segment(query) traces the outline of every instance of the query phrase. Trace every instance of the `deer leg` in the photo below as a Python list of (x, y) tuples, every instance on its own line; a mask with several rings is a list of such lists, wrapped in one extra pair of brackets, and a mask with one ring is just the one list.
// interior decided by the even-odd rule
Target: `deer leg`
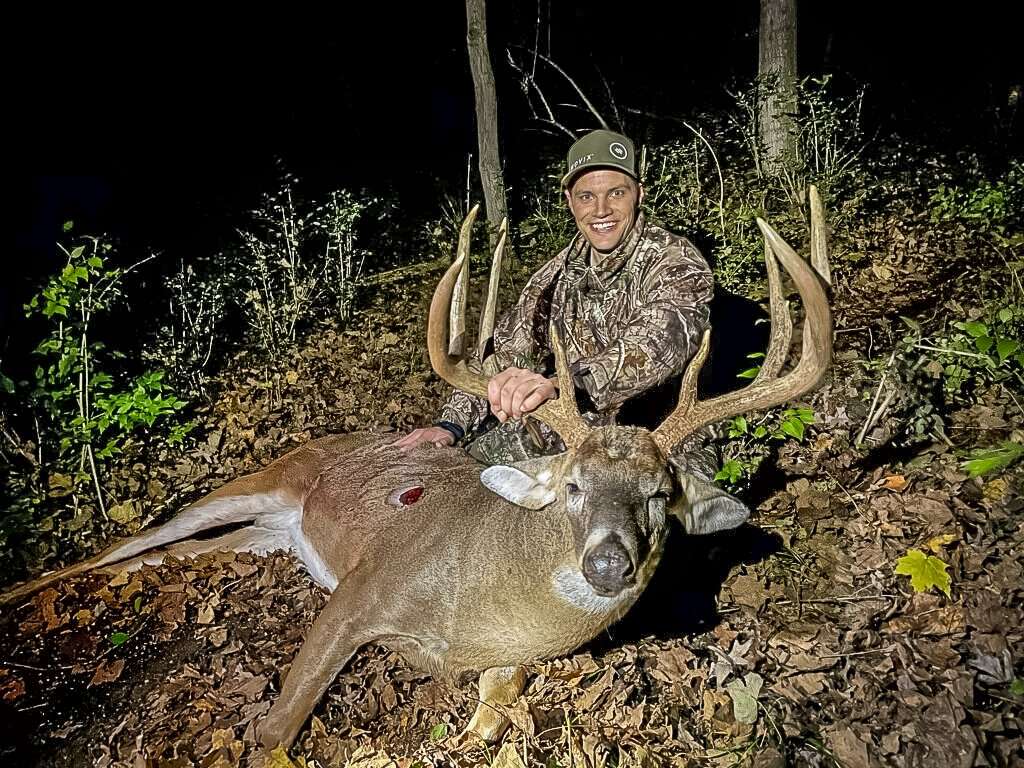
[(503, 713), (503, 708), (514, 704), (525, 687), (526, 681), (526, 670), (524, 666), (490, 667), (481, 673), (478, 684), (480, 701), (474, 714), (462, 735), (473, 733), (489, 744), (498, 741), (510, 725), (510, 719)]
[[(361, 646), (386, 634), (369, 628), (360, 607), (358, 591), (363, 584), (353, 584), (345, 581), (333, 592), (327, 604), (310, 629), (284, 680), (280, 694), (264, 720), (256, 728), (257, 741), (269, 750), (277, 746), (290, 747), (313, 710), (339, 672)], [(379, 615), (379, 606), (374, 604), (373, 608)]]

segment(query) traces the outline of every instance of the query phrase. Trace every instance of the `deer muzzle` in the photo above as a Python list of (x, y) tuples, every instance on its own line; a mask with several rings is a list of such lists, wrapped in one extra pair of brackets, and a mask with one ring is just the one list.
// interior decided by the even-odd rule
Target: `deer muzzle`
[(614, 596), (634, 584), (636, 568), (635, 557), (615, 533), (608, 533), (586, 549), (583, 556), (582, 571), (585, 578), (597, 594), (604, 596)]

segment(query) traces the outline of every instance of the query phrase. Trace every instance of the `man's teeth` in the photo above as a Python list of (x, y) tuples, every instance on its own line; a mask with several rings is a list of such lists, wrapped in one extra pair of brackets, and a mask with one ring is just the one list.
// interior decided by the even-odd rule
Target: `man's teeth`
[(591, 227), (599, 231), (605, 231), (609, 230), (614, 227), (614, 222), (610, 222), (606, 223), (602, 223), (594, 224)]

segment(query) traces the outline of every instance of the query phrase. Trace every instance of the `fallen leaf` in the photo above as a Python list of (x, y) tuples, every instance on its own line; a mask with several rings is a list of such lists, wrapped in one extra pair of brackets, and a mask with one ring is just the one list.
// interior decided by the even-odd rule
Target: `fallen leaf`
[(103, 663), (96, 671), (88, 686), (90, 687), (116, 681), (120, 676), (125, 666), (125, 662), (122, 658), (112, 661)]
[(897, 492), (901, 492), (907, 487), (908, 483), (904, 475), (899, 474), (885, 477), (883, 483), (884, 488)]
[(129, 501), (107, 508), (107, 514), (108, 518), (121, 525), (126, 525), (139, 517), (140, 513), (133, 502)]
[(506, 742), (502, 746), (491, 765), (491, 768), (526, 768), (514, 744), (510, 742)]
[(738, 722), (752, 724), (757, 721), (757, 702), (763, 683), (763, 678), (756, 673), (746, 673), (742, 681), (733, 679), (725, 688), (732, 700), (734, 716)]
[(926, 542), (926, 547), (936, 555), (941, 553), (943, 547), (957, 541), (957, 535), (950, 533), (934, 536)]
[(898, 560), (894, 573), (900, 575), (907, 575), (911, 577), (911, 585), (916, 592), (924, 592), (934, 586), (950, 597), (950, 577), (946, 572), (947, 564), (941, 560), (916, 549), (910, 549), (906, 555)]

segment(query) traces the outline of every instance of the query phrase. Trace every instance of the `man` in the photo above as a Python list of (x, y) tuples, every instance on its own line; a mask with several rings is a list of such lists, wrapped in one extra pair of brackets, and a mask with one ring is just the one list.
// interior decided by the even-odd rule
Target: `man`
[[(598, 129), (577, 140), (569, 150), (562, 189), (578, 230), (569, 246), (532, 276), (515, 307), (496, 324), (493, 356), (488, 359), (484, 370), (492, 374), (486, 399), (456, 391), (448, 399), (435, 426), (415, 430), (393, 444), (405, 451), (429, 441), (440, 448), (464, 440), (471, 455), (488, 464), (506, 464), (563, 450), (561, 440), (544, 425), (522, 417), (557, 395), (549, 332), (552, 317), (561, 331), (583, 418), (594, 425), (630, 421), (652, 427), (657, 415), (636, 406), (664, 400), (694, 353), (708, 324), (713, 275), (699, 251), (687, 240), (647, 221), (639, 208), (644, 194), (636, 169), (635, 147), (626, 136)], [(681, 449), (688, 471), (709, 481), (717, 469), (715, 455), (696, 438)]]

